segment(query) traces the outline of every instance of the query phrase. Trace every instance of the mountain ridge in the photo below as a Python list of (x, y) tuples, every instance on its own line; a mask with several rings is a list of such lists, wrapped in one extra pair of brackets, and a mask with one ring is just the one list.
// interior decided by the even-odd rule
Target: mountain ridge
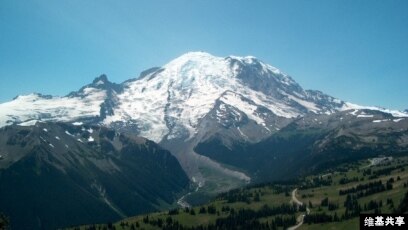
[[(142, 135), (159, 142), (165, 137), (176, 135), (168, 127), (178, 128), (180, 132), (189, 132), (188, 138), (194, 135), (194, 128), (197, 124), (197, 120), (201, 118), (210, 111), (217, 99), (227, 90), (243, 94), (262, 106), (267, 107), (276, 115), (290, 118), (302, 115), (308, 112), (323, 113), (331, 113), (335, 111), (356, 108), (360, 106), (342, 101), (315, 90), (304, 90), (293, 79), (276, 68), (266, 64), (252, 56), (243, 57), (229, 56), (224, 58), (216, 57), (204, 52), (190, 52), (171, 61), (162, 67), (155, 67), (141, 73), (138, 79), (130, 79), (119, 84), (110, 82), (105, 75), (95, 78), (93, 82), (76, 91), (69, 93), (66, 97), (39, 96), (29, 95), (16, 97), (21, 99), (32, 96), (26, 100), (38, 101), (42, 99), (60, 99), (60, 103), (67, 105), (66, 117), (53, 114), (52, 106), (46, 111), (33, 111), (39, 115), (18, 116), (12, 113), (0, 113), (0, 126), (17, 122), (22, 122), (32, 119), (49, 119), (75, 121), (73, 120), (99, 117), (98, 122), (102, 122), (106, 125), (127, 120), (135, 120), (134, 124), (138, 126), (137, 117), (147, 120), (147, 124), (140, 125), (152, 126), (154, 122), (161, 124), (151, 128), (143, 127), (139, 129)], [(163, 94), (162, 104), (151, 109), (149, 118), (138, 116), (144, 109), (125, 108), (130, 105), (125, 102), (124, 96), (134, 96), (133, 100), (142, 100), (140, 96), (134, 97), (138, 89), (147, 95), (148, 86), (158, 88), (152, 92), (156, 93), (156, 99)], [(176, 107), (169, 110), (184, 110), (180, 113), (171, 114), (166, 121), (160, 114), (155, 115), (154, 111), (159, 109), (161, 113), (166, 107), (168, 97), (175, 97), (175, 101), (187, 100), (182, 108)], [(76, 104), (75, 108), (87, 107), (88, 111), (70, 116), (69, 104)], [(207, 94), (196, 89), (188, 89), (195, 86), (193, 81), (198, 81), (202, 79), (200, 87), (209, 86), (205, 89), (212, 92)], [(187, 108), (194, 102), (199, 104), (194, 107), (208, 107), (203, 111), (196, 114)], [(156, 78), (173, 78), (169, 81), (157, 81), (155, 85), (149, 83)], [(184, 124), (179, 127), (175, 124), (169, 124), (173, 118), (178, 119)], [(160, 91), (159, 86), (174, 88), (173, 92)], [(10, 106), (4, 106), (12, 102), (0, 103), (0, 107), (7, 110)], [(55, 106), (54, 110), (65, 110), (62, 106)], [(274, 100), (269, 99), (263, 95), (274, 95)], [(185, 94), (192, 96), (195, 101), (189, 100)], [(185, 112), (193, 116), (193, 118), (186, 118)], [(152, 122), (148, 122), (153, 114), (155, 118)], [(243, 92), (239, 92), (242, 87), (248, 87)], [(205, 102), (204, 97), (211, 97), (209, 101)], [(218, 92), (210, 89), (221, 88)], [(26, 106), (30, 108), (39, 109), (34, 106)], [(232, 78), (238, 79), (238, 85)], [(373, 109), (381, 110), (381, 108), (369, 107)], [(195, 99), (193, 94), (200, 94)], [(210, 93), (217, 94), (212, 98)], [(133, 92), (127, 92), (133, 87)], [(393, 114), (397, 111), (388, 111)], [(148, 131), (154, 128), (155, 132)], [(127, 104), (119, 109), (122, 104)], [(277, 101), (282, 103), (273, 103)]]
[(319, 115), (311, 114), (298, 118), (273, 135), (255, 144), (234, 142), (230, 145), (225, 144), (222, 137), (214, 136), (206, 141), (198, 144), (195, 149), (197, 153), (202, 154), (218, 162), (240, 168), (246, 172), (256, 182), (274, 181), (283, 178), (290, 179), (329, 169), (339, 164), (381, 155), (388, 156), (406, 154), (408, 150), (408, 118), (397, 118), (383, 112), (368, 110), (350, 110), (327, 115), (323, 114)]

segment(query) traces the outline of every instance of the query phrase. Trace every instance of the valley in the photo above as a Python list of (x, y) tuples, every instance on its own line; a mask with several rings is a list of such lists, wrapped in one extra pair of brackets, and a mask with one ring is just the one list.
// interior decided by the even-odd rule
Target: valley
[(188, 175), (191, 175), (191, 180), (195, 188), (182, 198), (184, 205), (196, 204), (204, 202), (220, 193), (228, 191), (232, 189), (244, 186), (250, 182), (252, 179), (238, 169), (240, 168), (234, 168), (218, 163), (217, 161), (213, 160), (206, 156), (196, 153), (192, 148), (197, 144), (191, 141), (180, 144), (176, 144), (179, 142), (174, 140), (170, 143), (165, 142), (160, 144), (170, 150), (179, 161), (181, 165)]
[(331, 170), (317, 174), (308, 176), (292, 182), (270, 183), (249, 186), (233, 190), (219, 195), (208, 204), (187, 208), (172, 209), (165, 212), (153, 213), (127, 218), (114, 223), (104, 224), (98, 224), (72, 228), (70, 229), (143, 229), (147, 230), (170, 229), (228, 229), (310, 229), (314, 230), (325, 229), (358, 229), (359, 221), (358, 213), (391, 213), (396, 212), (401, 213), (408, 212), (408, 156), (395, 158), (386, 163), (370, 166), (368, 159), (349, 164), (344, 164)]

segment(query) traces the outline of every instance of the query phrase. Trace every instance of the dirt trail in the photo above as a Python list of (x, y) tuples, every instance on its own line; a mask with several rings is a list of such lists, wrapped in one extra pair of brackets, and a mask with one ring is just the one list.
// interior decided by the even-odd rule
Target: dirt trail
[[(304, 218), (305, 216), (310, 214), (310, 210), (307, 206), (306, 210), (306, 214), (302, 214), (298, 216), (297, 220), (298, 224), (294, 226), (289, 227), (287, 230), (295, 230), (299, 228), (303, 223), (304, 222)], [(298, 189), (296, 187), (292, 192), (291, 201), (289, 202), (292, 202), (299, 206), (303, 205), (303, 203), (297, 199), (296, 194)]]

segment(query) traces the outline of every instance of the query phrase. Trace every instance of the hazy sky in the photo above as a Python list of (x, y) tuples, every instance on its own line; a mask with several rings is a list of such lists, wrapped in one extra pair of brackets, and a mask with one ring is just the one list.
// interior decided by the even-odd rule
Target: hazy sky
[(134, 1), (100, 0), (32, 1), (0, 0), (0, 102), (11, 100), (15, 95), (33, 92), (56, 95), (64, 95), (90, 82), (104, 72), (111, 81), (119, 83), (127, 79), (138, 76), (141, 71), (154, 66), (160, 66), (188, 51), (205, 51), (217, 56), (235, 55), (240, 56), (253, 55), (290, 75), (306, 89), (317, 89), (341, 99), (365, 105), (376, 105), (396, 109), (408, 109), (408, 0), (368, 0), (364, 1), (348, 0), (337, 1), (333, 0), (272, 1), (264, 0), (190, 0)]

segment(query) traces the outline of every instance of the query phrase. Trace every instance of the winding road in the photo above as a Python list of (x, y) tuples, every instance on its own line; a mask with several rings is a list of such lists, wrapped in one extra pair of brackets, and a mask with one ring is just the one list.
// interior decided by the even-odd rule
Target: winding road
[[(306, 214), (302, 214), (298, 216), (297, 220), (298, 224), (294, 226), (289, 227), (287, 230), (296, 230), (298, 228), (303, 224), (305, 215), (306, 215), (310, 214), (310, 210), (307, 206), (306, 209)], [(296, 187), (292, 192), (291, 201), (289, 202), (292, 202), (299, 206), (303, 205), (303, 203), (297, 199), (296, 194), (298, 189)]]

